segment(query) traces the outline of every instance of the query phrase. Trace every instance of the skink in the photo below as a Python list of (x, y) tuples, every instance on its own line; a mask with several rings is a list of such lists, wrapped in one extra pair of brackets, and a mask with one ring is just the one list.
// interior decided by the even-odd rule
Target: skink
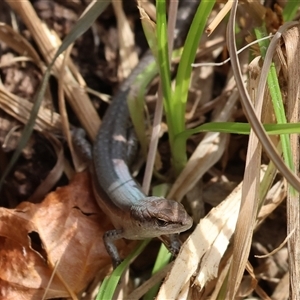
[[(137, 240), (142, 239), (162, 236), (179, 233), (188, 230), (192, 225), (192, 220), (180, 203), (160, 197), (153, 197), (145, 195), (138, 184), (131, 176), (128, 165), (128, 148), (135, 148), (134, 139), (130, 139), (130, 123), (129, 112), (126, 99), (131, 86), (137, 77), (154, 59), (152, 55), (148, 53), (143, 58), (127, 79), (122, 84), (117, 94), (114, 98), (104, 117), (102, 124), (95, 141), (93, 149), (93, 160), (92, 173), (94, 194), (101, 209), (110, 217), (115, 229), (105, 233), (104, 238), (106, 249), (112, 258), (114, 266), (118, 265), (121, 261), (117, 250), (114, 244), (114, 240), (122, 238)], [(196, 9), (191, 8), (191, 4), (197, 5), (197, 1), (185, 1), (192, 12)], [(187, 19), (186, 14), (181, 17)]]

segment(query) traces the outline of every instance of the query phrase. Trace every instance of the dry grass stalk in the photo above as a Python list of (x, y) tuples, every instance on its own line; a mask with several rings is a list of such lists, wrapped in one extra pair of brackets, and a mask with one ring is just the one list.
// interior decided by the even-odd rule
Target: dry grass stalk
[[(188, 283), (189, 288), (195, 287), (198, 292), (204, 289), (209, 296), (210, 300), (217, 299), (224, 281), (227, 276), (230, 263), (232, 260), (232, 248), (227, 249), (230, 241), (235, 230), (237, 220), (242, 196), (242, 186), (245, 184), (242, 182), (231, 194), (208, 214), (205, 218), (201, 220), (195, 230), (184, 244), (174, 265), (161, 288), (157, 299), (177, 299), (179, 295)], [(285, 192), (283, 188), (285, 184), (284, 178), (271, 188), (267, 196), (265, 205), (258, 217), (259, 220), (266, 218), (283, 200), (285, 196)], [(218, 284), (213, 286), (212, 295), (207, 291), (209, 282), (217, 277)], [(265, 175), (265, 168), (262, 168), (261, 174), (261, 178)], [(225, 258), (225, 261), (220, 264), (223, 259), (226, 251), (228, 252)], [(255, 229), (260, 224), (255, 223)], [(192, 279), (194, 284), (190, 284)]]
[[(57, 49), (61, 42), (57, 41), (57, 37), (50, 32), (49, 30), (38, 17), (31, 4), (28, 0), (20, 1), (22, 2), (8, 1), (6, 1), (16, 13), (20, 16), (27, 27), (30, 31), (40, 50), (47, 64), (50, 63)], [(95, 136), (100, 125), (99, 117), (87, 94), (72, 74), (69, 69), (68, 69), (64, 78), (63, 86), (69, 102), (80, 121), (90, 137), (94, 139)], [(58, 78), (61, 71), (62, 63), (62, 57), (59, 57), (56, 61), (53, 67), (53, 73)], [(77, 77), (80, 76), (78, 72)]]
[[(287, 120), (291, 123), (299, 122), (300, 106), (299, 108), (300, 89), (299, 85), (300, 75), (299, 64), (300, 66), (300, 47), (299, 43), (300, 35), (300, 24), (290, 29), (282, 35), (285, 43), (288, 87), (287, 96)], [(290, 189), (288, 190), (287, 205), (287, 234), (294, 232), (288, 242), (290, 275), (289, 279), (290, 285), (290, 299), (300, 299), (300, 233), (300, 211), (299, 194)], [(299, 134), (291, 134), (290, 139), (292, 151), (293, 161), (296, 167), (296, 175), (299, 176)]]
[(130, 74), (133, 68), (137, 65), (138, 61), (138, 56), (135, 50), (135, 46), (134, 35), (130, 27), (130, 25), (124, 13), (122, 5), (122, 1), (118, 1), (113, 0), (112, 3), (115, 12), (117, 23), (118, 30), (119, 48), (119, 54), (120, 60), (118, 72), (118, 76), (120, 80), (120, 82)]
[[(241, 100), (247, 117), (252, 126), (252, 127), (260, 141), (263, 145), (268, 155), (285, 178), (298, 190), (300, 189), (300, 185), (299, 178), (294, 175), (285, 164), (280, 157), (270, 139), (266, 134), (259, 120), (256, 115), (248, 94), (244, 86), (241, 75), (240, 67), (236, 53), (235, 37), (234, 32), (235, 17), (237, 6), (237, 1), (235, 1), (230, 15), (228, 35), (229, 50), (232, 61), (233, 70), (239, 91), (241, 95)], [(249, 245), (250, 241), (244, 239), (245, 243), (244, 245), (238, 244), (243, 248), (242, 250), (236, 249), (236, 254), (239, 259), (239, 262), (244, 264), (232, 268), (229, 283), (229, 299), (233, 299), (235, 295), (242, 276), (242, 273), (245, 266), (245, 260), (246, 252), (249, 251)], [(281, 35), (284, 30), (291, 26), (291, 24), (284, 24), (276, 34), (271, 43), (275, 43)], [(266, 62), (267, 60), (271, 61), (272, 55), (269, 54), (274, 48), (270, 46), (267, 53), (264, 65), (265, 71), (264, 70), (265, 76), (269, 69)], [(261, 81), (261, 87), (265, 87), (265, 82)], [(253, 215), (254, 210), (250, 207), (250, 211)], [(257, 95), (263, 97), (263, 93), (261, 92)], [(253, 222), (248, 222), (252, 226)], [(252, 236), (249, 233), (249, 238)], [(256, 205), (258, 204), (254, 203), (252, 204)], [(252, 227), (250, 229), (252, 232)]]
[[(249, 138), (245, 170), (242, 191), (241, 207), (238, 219), (234, 237), (233, 257), (231, 265), (228, 287), (229, 295), (229, 299), (233, 299), (239, 289), (247, 262), (251, 244), (258, 208), (260, 176), (258, 171), (261, 164), (261, 146), (257, 137), (252, 130), (249, 137)], [(255, 60), (250, 67), (251, 70), (256, 70), (254, 77), (252, 71), (251, 73), (249, 81), (249, 89), (251, 92), (251, 100), (256, 107), (256, 113), (258, 118), (260, 118), (262, 109), (262, 102), (258, 105), (255, 101), (256, 97), (257, 84), (259, 79), (258, 73), (259, 68)]]
[[(0, 101), (1, 109), (24, 124), (26, 124), (29, 118), (30, 114), (33, 104), (27, 100), (17, 96), (7, 91), (3, 85), (0, 85)], [(46, 108), (41, 107), (38, 114), (35, 124), (34, 129), (40, 131), (46, 131), (58, 134), (61, 132), (61, 120), (60, 115)]]

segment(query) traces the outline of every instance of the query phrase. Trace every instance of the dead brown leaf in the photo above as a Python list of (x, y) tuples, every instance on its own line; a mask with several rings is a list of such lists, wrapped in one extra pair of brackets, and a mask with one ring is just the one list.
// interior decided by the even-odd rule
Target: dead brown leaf
[(42, 203), (38, 204), (23, 202), (15, 209), (0, 208), (0, 240), (1, 244), (0, 279), (0, 299), (42, 299), (55, 267), (56, 271), (45, 298), (64, 297), (73, 296), (82, 291), (100, 270), (105, 274), (110, 266), (111, 260), (105, 249), (102, 239), (103, 233), (111, 227), (110, 222), (100, 210), (94, 200), (91, 189), (89, 176), (85, 172), (76, 175), (73, 181), (67, 186), (60, 188), (48, 195)]

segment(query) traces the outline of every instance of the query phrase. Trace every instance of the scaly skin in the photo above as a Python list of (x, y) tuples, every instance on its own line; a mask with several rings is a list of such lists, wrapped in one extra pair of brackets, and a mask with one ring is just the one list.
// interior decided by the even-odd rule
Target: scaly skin
[[(130, 75), (123, 83), (118, 91), (106, 113), (94, 144), (93, 151), (93, 165), (92, 169), (93, 185), (94, 192), (98, 203), (101, 208), (110, 218), (116, 230), (108, 231), (104, 236), (105, 245), (108, 252), (112, 258), (114, 266), (117, 266), (121, 260), (114, 244), (114, 240), (124, 238), (133, 240), (157, 237), (179, 233), (188, 230), (192, 225), (192, 220), (185, 210), (183, 206), (175, 201), (166, 199), (161, 197), (150, 197), (145, 195), (139, 185), (131, 176), (128, 165), (128, 147), (134, 148), (134, 140), (128, 137), (133, 135), (129, 133), (128, 125), (130, 120), (126, 99), (131, 86), (137, 77), (154, 59), (151, 53), (147, 52)], [(175, 246), (166, 242), (165, 238), (161, 238), (173, 252), (177, 251), (178, 244)], [(177, 37), (181, 37), (182, 20), (180, 20), (180, 27), (177, 32)], [(194, 1), (186, 1), (186, 5), (199, 5)], [(186, 20), (187, 18), (186, 14), (181, 14), (179, 9), (179, 16)], [(190, 13), (194, 13), (195, 9), (190, 9)]]

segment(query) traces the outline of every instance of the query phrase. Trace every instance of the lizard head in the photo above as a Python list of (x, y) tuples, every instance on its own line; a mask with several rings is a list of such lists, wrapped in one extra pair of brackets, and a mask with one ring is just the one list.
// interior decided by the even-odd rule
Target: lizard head
[(141, 225), (139, 234), (145, 237), (157, 237), (162, 235), (166, 235), (178, 233), (185, 231), (191, 228), (193, 222), (191, 217), (187, 213), (182, 204), (172, 200), (168, 200), (164, 198), (160, 197), (147, 197), (146, 199), (139, 201), (139, 205), (132, 206), (130, 214), (133, 220), (137, 223)]

